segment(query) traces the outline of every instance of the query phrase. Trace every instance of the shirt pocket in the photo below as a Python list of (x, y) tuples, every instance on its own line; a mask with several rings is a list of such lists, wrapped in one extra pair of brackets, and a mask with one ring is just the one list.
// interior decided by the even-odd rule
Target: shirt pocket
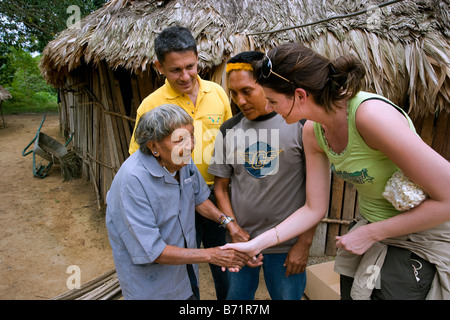
[(159, 264), (144, 264), (140, 265), (132, 265), (131, 268), (131, 272), (133, 276), (141, 279), (147, 281), (154, 281), (158, 279), (158, 275), (159, 273), (157, 269), (158, 265)]
[(198, 189), (198, 182), (197, 173), (193, 172), (190, 176), (185, 178), (183, 181), (183, 191), (186, 197), (186, 199), (191, 199), (189, 200), (194, 201), (194, 196)]
[(167, 272), (171, 269), (170, 266), (158, 264), (144, 264), (142, 265), (132, 265), (130, 271), (130, 287), (133, 295), (133, 299), (143, 300), (152, 299), (172, 299), (174, 294), (173, 289), (173, 284), (171, 279), (171, 275)]

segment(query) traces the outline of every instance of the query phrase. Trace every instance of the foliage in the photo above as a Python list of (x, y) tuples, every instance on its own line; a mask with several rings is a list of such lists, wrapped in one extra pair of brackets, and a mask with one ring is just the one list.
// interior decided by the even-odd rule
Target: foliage
[(0, 85), (4, 85), (14, 98), (7, 100), (3, 103), (4, 111), (8, 113), (39, 112), (45, 111), (48, 112), (57, 112), (57, 91), (48, 85), (47, 85), (41, 74), (38, 66), (41, 55), (34, 57), (28, 52), (23, 50), (9, 47), (9, 60), (7, 61), (9, 72), (14, 71), (12, 82), (9, 78), (0, 77)]
[(0, 19), (2, 23), (0, 25), (0, 37), (3, 43), (17, 47), (26, 48), (31, 52), (36, 51), (42, 52), (47, 43), (53, 39), (57, 33), (67, 28), (70, 18), (73, 13), (69, 7), (76, 6), (80, 9), (80, 18), (95, 10), (104, 4), (105, 0), (0, 0)]
[(6, 86), (11, 84), (14, 78), (14, 77), (16, 70), (13, 61), (13, 48), (0, 44), (0, 85)]
[(46, 45), (60, 32), (88, 14), (102, 6), (107, 0), (0, 0), (0, 85), (4, 86), (14, 97), (4, 102), (3, 106), (5, 113), (34, 112), (57, 112), (57, 93), (55, 89), (47, 85), (40, 72), (38, 65), (41, 55), (33, 56), (30, 52), (42, 52)]

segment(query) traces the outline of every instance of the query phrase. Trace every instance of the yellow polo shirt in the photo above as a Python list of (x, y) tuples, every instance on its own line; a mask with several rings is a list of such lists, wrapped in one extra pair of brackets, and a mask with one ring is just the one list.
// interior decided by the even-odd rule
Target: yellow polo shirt
[[(216, 136), (222, 123), (232, 117), (229, 99), (222, 87), (215, 82), (203, 80), (198, 75), (199, 89), (196, 104), (194, 106), (188, 95), (179, 93), (172, 88), (167, 80), (164, 85), (152, 93), (143, 100), (137, 111), (135, 130), (140, 118), (144, 113), (164, 104), (174, 104), (183, 108), (194, 119), (194, 135), (196, 143), (192, 156), (194, 162), (208, 185), (212, 185), (214, 181), (214, 176), (208, 173), (208, 168), (212, 155)], [(129, 153), (131, 154), (140, 148), (134, 139), (134, 131), (130, 142)]]

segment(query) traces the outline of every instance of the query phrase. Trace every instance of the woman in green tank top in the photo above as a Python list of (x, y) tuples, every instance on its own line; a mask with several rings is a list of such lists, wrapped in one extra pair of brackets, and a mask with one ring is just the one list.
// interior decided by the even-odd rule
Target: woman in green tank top
[[(285, 241), (309, 229), (320, 221), (326, 214), (329, 202), (330, 167), (336, 175), (355, 185), (358, 191), (360, 212), (364, 219), (348, 233), (337, 238), (338, 255), (336, 259), (336, 270), (344, 276), (341, 282), (341, 298), (404, 299), (450, 299), (450, 173), (450, 163), (422, 141), (415, 131), (412, 122), (404, 111), (382, 96), (361, 91), (361, 86), (366, 70), (358, 59), (350, 55), (332, 61), (297, 43), (282, 45), (271, 50), (254, 68), (255, 76), (263, 87), (268, 101), (266, 109), (273, 110), (282, 115), (287, 123), (293, 123), (302, 119), (308, 119), (304, 128), (303, 139), (306, 156), (306, 204), (277, 226), (246, 243), (228, 244), (228, 247), (254, 254), (279, 242)], [(382, 196), (387, 180), (399, 169), (428, 194), (428, 198), (419, 205), (405, 212), (398, 211)], [(368, 282), (381, 267), (381, 288), (371, 286)], [(369, 264), (372, 271), (361, 270), (362, 266), (376, 255), (378, 260)], [(400, 259), (406, 259), (407, 270), (400, 269), (406, 264)], [(411, 289), (411, 280), (416, 287)]]

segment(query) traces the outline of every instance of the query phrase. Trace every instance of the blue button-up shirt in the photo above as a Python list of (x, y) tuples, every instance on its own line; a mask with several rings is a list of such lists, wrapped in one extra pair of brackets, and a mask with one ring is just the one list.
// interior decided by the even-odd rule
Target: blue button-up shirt
[[(180, 183), (165, 171), (153, 156), (144, 154), (139, 149), (125, 161), (116, 175), (107, 196), (106, 224), (113, 255), (116, 270), (124, 299), (186, 299), (193, 295), (188, 275), (186, 265), (166, 265), (153, 263), (168, 245), (186, 248), (197, 248), (195, 226), (195, 207), (209, 198), (210, 191), (196, 166), (192, 162), (181, 169), (179, 173)], [(198, 280), (198, 265), (193, 266)]]

